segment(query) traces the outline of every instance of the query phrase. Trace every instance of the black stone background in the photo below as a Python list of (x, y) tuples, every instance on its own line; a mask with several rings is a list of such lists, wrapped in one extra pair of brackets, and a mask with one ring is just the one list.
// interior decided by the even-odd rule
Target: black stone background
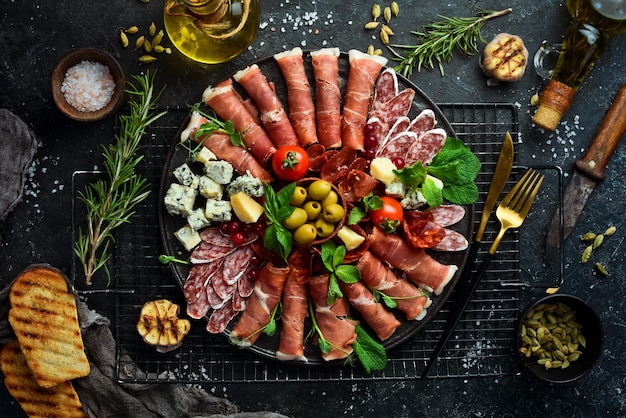
[[(285, 0), (263, 0), (262, 27), (250, 49), (228, 64), (211, 66), (194, 63), (175, 51), (148, 67), (137, 64), (138, 52), (120, 47), (117, 32), (122, 28), (137, 24), (145, 32), (152, 20), (162, 29), (162, 1), (115, 0), (99, 1), (30, 1), (0, 0), (0, 105), (19, 115), (32, 129), (41, 142), (27, 187), (27, 195), (4, 223), (0, 248), (0, 285), (4, 286), (30, 263), (47, 262), (69, 272), (71, 265), (71, 172), (101, 165), (101, 144), (107, 144), (113, 139), (113, 119), (85, 125), (65, 118), (56, 109), (51, 98), (49, 79), (54, 64), (66, 53), (81, 46), (99, 47), (113, 53), (121, 62), (128, 75), (158, 67), (157, 86), (167, 85), (160, 104), (181, 105), (195, 101), (205, 87), (253, 61), (296, 46), (312, 49), (328, 46), (365, 50), (370, 43), (381, 46), (363, 26), (369, 19), (373, 1)], [(346, 383), (230, 384), (205, 384), (205, 389), (228, 397), (245, 411), (264, 409), (295, 416), (444, 416), (457, 417), (526, 416), (581, 417), (626, 416), (626, 371), (623, 356), (626, 349), (624, 272), (624, 196), (626, 192), (626, 147), (620, 144), (606, 171), (606, 180), (596, 188), (566, 246), (565, 282), (561, 291), (574, 294), (589, 302), (602, 318), (606, 337), (602, 358), (592, 372), (577, 382), (560, 385), (544, 384), (525, 372), (517, 376)], [(626, 35), (612, 40), (607, 51), (587, 78), (555, 136), (532, 127), (530, 99), (545, 83), (530, 66), (521, 82), (489, 88), (475, 58), (456, 56), (445, 67), (445, 78), (436, 71), (415, 73), (411, 79), (436, 102), (504, 102), (518, 105), (522, 143), (518, 148), (521, 164), (554, 164), (570, 174), (573, 161), (584, 153), (619, 87), (625, 82)], [(532, 56), (544, 39), (558, 43), (569, 19), (563, 1), (550, 0), (468, 1), (398, 0), (401, 15), (392, 21), (395, 43), (414, 43), (415, 37), (409, 32), (439, 15), (472, 16), (478, 7), (494, 10), (511, 7), (514, 12), (488, 23), (481, 32), (488, 40), (501, 31), (522, 36)], [(582, 246), (577, 237), (589, 230), (602, 230), (612, 223), (619, 229), (601, 256), (612, 275), (603, 279), (578, 261)], [(3, 386), (0, 390), (0, 416), (17, 417), (24, 415)], [(304, 18), (307, 13), (317, 13), (311, 24), (294, 27), (296, 17)], [(561, 145), (557, 139), (568, 139), (566, 130), (574, 131), (573, 144)], [(529, 223), (523, 227), (531, 232), (542, 226)], [(522, 269), (530, 271), (536, 267), (521, 260)]]

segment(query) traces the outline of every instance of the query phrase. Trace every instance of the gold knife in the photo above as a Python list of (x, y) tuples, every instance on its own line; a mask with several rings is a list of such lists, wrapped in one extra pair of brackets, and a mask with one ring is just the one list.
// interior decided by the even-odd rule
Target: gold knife
[(501, 193), (510, 175), (513, 163), (514, 155), (514, 148), (512, 138), (509, 132), (507, 132), (501, 149), (489, 189), (481, 217), (479, 227), (475, 234), (469, 250), (467, 260), (455, 294), (457, 299), (453, 305), (443, 333), (429, 359), (425, 369), (422, 374), (422, 379), (426, 378), (430, 370), (449, 339), (478, 284), (478, 280), (472, 280), (472, 272), (485, 229), (491, 214)]

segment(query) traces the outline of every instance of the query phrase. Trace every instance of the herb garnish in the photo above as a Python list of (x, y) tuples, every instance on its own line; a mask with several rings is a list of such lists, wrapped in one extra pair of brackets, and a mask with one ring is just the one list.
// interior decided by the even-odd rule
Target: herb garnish
[(343, 296), (339, 286), (338, 279), (347, 284), (356, 283), (360, 278), (360, 272), (356, 266), (343, 263), (347, 250), (345, 246), (339, 245), (332, 241), (325, 241), (321, 247), (321, 258), (324, 266), (329, 273), (329, 289), (327, 299), (328, 305), (332, 305), (336, 298)]
[(273, 309), (268, 323), (258, 329), (246, 337), (240, 340), (231, 340), (234, 344), (240, 347), (244, 347), (244, 342), (245, 342), (254, 336), (260, 333), (263, 333), (271, 337), (274, 335), (277, 329), (276, 319), (280, 318), (282, 315), (282, 302), (279, 302)]
[(158, 255), (158, 260), (161, 264), (166, 265), (173, 263), (188, 265), (192, 263), (188, 260), (183, 260), (179, 259), (174, 256), (163, 254)]
[(275, 252), (279, 255), (286, 261), (291, 251), (293, 240), (292, 235), (288, 229), (283, 226), (283, 222), (292, 214), (296, 207), (289, 205), (297, 184), (291, 183), (284, 187), (276, 194), (270, 184), (264, 184), (265, 194), (265, 202), (264, 206), (265, 214), (267, 218), (268, 226), (264, 234), (264, 247), (269, 250)]
[(386, 352), (383, 346), (372, 338), (360, 325), (356, 325), (355, 330), (357, 337), (353, 345), (354, 350), (359, 360), (367, 373), (370, 373), (375, 370), (384, 370), (387, 364), (387, 357)]
[(102, 149), (107, 180), (101, 180), (88, 184), (83, 192), (79, 193), (78, 199), (86, 205), (86, 232), (79, 228), (74, 248), (74, 252), (80, 260), (88, 285), (97, 270), (103, 268), (110, 282), (110, 275), (106, 264), (110, 257), (110, 244), (114, 241), (113, 230), (124, 223), (129, 223), (134, 213), (134, 207), (145, 199), (151, 191), (147, 179), (137, 174), (134, 170), (144, 157), (136, 155), (142, 138), (145, 133), (146, 127), (166, 113), (152, 114), (160, 93), (155, 95), (153, 88), (154, 76), (147, 72), (142, 76), (134, 76), (138, 86), (128, 83), (130, 87), (126, 92), (132, 97), (129, 101), (130, 115), (119, 115), (120, 131), (114, 143)]
[(192, 107), (192, 111), (198, 113), (208, 119), (208, 121), (201, 125), (194, 134), (194, 139), (198, 139), (203, 137), (207, 137), (216, 132), (224, 133), (229, 135), (231, 142), (234, 146), (240, 146), (247, 150), (247, 147), (243, 140), (243, 135), (235, 129), (233, 122), (230, 120), (223, 121), (212, 114), (205, 113), (199, 110), (199, 105), (197, 104)]
[(355, 225), (361, 221), (367, 214), (371, 210), (377, 210), (383, 207), (383, 203), (382, 199), (378, 196), (371, 193), (366, 196), (360, 201), (361, 205), (359, 206), (355, 205), (350, 211), (348, 215), (348, 221), (347, 219), (349, 225)]
[[(478, 40), (486, 45), (487, 41), (481, 36), (481, 29), (488, 20), (504, 15), (513, 10), (509, 8), (499, 11), (490, 11), (481, 9), (476, 17), (450, 17), (438, 15), (441, 20), (424, 25), (420, 31), (412, 31), (411, 33), (418, 36), (418, 43), (414, 45), (393, 45), (389, 48), (395, 56), (394, 60), (400, 62), (394, 69), (405, 76), (411, 76), (414, 69), (419, 72), (422, 67), (431, 70), (437, 65), (442, 76), (444, 76), (443, 61), (450, 62), (455, 48), (468, 57), (478, 53)], [(391, 47), (403, 49), (408, 51), (407, 56), (402, 56)]]

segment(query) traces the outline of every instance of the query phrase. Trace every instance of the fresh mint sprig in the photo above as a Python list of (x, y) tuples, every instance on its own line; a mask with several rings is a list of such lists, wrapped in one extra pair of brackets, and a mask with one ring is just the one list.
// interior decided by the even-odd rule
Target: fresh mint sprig
[(291, 251), (293, 243), (293, 237), (289, 230), (283, 226), (283, 222), (292, 214), (296, 207), (289, 205), (296, 187), (295, 183), (291, 183), (284, 187), (276, 194), (271, 185), (267, 184), (264, 185), (265, 193), (265, 200), (264, 209), (268, 222), (268, 226), (264, 234), (264, 247), (269, 250), (275, 252), (279, 255), (286, 261)]

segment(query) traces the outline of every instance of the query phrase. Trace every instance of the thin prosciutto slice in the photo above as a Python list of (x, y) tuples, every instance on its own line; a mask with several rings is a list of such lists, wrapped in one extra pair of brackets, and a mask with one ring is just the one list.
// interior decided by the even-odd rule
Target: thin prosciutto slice
[(261, 269), (252, 294), (241, 317), (229, 337), (230, 341), (239, 346), (246, 347), (252, 346), (262, 334), (261, 329), (269, 323), (272, 312), (280, 300), (284, 283), (288, 274), (290, 269), (287, 267), (279, 268), (268, 262)]
[(275, 91), (257, 65), (254, 64), (246, 68), (235, 73), (233, 77), (235, 81), (242, 85), (259, 109), (261, 121), (266, 131), (276, 148), (284, 146), (293, 146), (299, 144), (298, 140), (291, 124), (282, 104)]
[(332, 305), (328, 304), (327, 299), (329, 284), (329, 274), (323, 274), (311, 278), (309, 282), (309, 292), (315, 306), (315, 318), (324, 338), (331, 344), (331, 350), (327, 353), (322, 353), (323, 360), (328, 361), (345, 358), (353, 352), (353, 345), (357, 337), (355, 330), (357, 322), (348, 318), (350, 306), (347, 298), (336, 298)]
[(328, 149), (341, 146), (341, 93), (339, 77), (339, 58), (340, 52), (338, 48), (324, 48), (310, 53), (312, 60), (315, 82), (316, 122), (319, 142)]
[(271, 175), (258, 161), (252, 154), (242, 147), (233, 145), (228, 134), (215, 132), (207, 137), (194, 138), (194, 133), (209, 120), (197, 112), (192, 112), (189, 123), (185, 130), (181, 133), (181, 143), (190, 138), (193, 138), (211, 151), (219, 159), (229, 162), (240, 175), (245, 175), (247, 171), (254, 177), (264, 182), (271, 182), (273, 179)]
[(344, 98), (343, 112), (341, 118), (341, 135), (343, 146), (358, 150), (364, 150), (364, 129), (366, 122), (371, 101), (373, 88), (381, 68), (387, 63), (387, 59), (380, 56), (370, 55), (357, 50), (349, 50), (349, 62), (350, 68)]
[(238, 93), (234, 90), (231, 79), (228, 79), (214, 87), (210, 85), (203, 93), (202, 100), (215, 111), (218, 116), (224, 120), (231, 120), (235, 128), (238, 132), (242, 133), (244, 142), (254, 156), (262, 163), (266, 163), (271, 157), (276, 150), (272, 142), (262, 127), (258, 125), (255, 119), (249, 112)]
[(408, 243), (398, 236), (393, 234), (386, 234), (375, 226), (371, 235), (369, 236), (370, 244), (369, 248), (380, 258), (385, 260), (394, 267), (404, 271), (410, 281), (419, 286), (426, 286), (434, 291), (435, 294), (439, 295), (458, 269), (457, 265), (445, 265), (440, 263), (427, 254), (424, 250), (411, 247)]
[(361, 278), (369, 288), (375, 289), (394, 299), (399, 310), (403, 311), (408, 320), (420, 320), (426, 315), (426, 308), (430, 306), (432, 300), (422, 291), (414, 286), (406, 280), (397, 277), (391, 269), (385, 265), (382, 261), (369, 251), (366, 251), (358, 261), (357, 266), (361, 273)]
[(371, 291), (361, 282), (358, 281), (351, 284), (340, 282), (341, 289), (348, 299), (353, 307), (359, 312), (365, 321), (372, 329), (381, 340), (385, 340), (389, 338), (400, 325), (400, 323), (392, 313), (386, 310), (384, 306), (375, 300)]
[(310, 85), (305, 71), (303, 59), (303, 53), (301, 47), (295, 47), (297, 48), (274, 55), (286, 83), (289, 118), (301, 146), (305, 147), (311, 144), (318, 142), (316, 129), (315, 110), (315, 106), (312, 99)]

